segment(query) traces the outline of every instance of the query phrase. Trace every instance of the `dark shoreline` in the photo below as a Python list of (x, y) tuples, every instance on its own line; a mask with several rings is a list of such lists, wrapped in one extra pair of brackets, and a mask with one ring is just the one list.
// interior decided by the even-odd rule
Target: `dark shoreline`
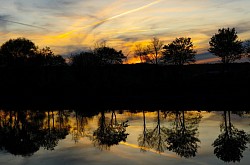
[(235, 64), (226, 65), (218, 64), (190, 65), (181, 66), (162, 66), (142, 64), (134, 65), (111, 65), (95, 67), (72, 67), (68, 66), (58, 67), (4, 67), (0, 68), (0, 73), (1, 79), (0, 84), (1, 88), (0, 97), (0, 107), (26, 108), (37, 109), (35, 108), (56, 109), (88, 108), (119, 109), (191, 109), (205, 110), (209, 109), (213, 110), (232, 109), (230, 110), (247, 109), (250, 105), (250, 63)]
[(222, 98), (212, 96), (208, 98), (209, 97), (199, 97), (178, 96), (172, 97), (168, 96), (162, 97), (133, 96), (125, 97), (118, 96), (96, 97), (91, 96), (91, 97), (86, 98), (75, 97), (71, 98), (63, 97), (58, 98), (48, 97), (35, 96), (29, 97), (22, 97), (21, 99), (18, 97), (2, 97), (1, 95), (0, 109), (29, 109), (36, 110), (45, 109), (43, 110), (51, 109), (55, 110), (76, 109), (81, 109), (84, 111), (90, 109), (109, 110), (156, 110), (160, 109), (163, 110), (209, 110), (213, 111), (230, 110), (234, 111), (241, 110), (246, 110), (250, 109), (250, 104), (247, 99), (242, 100), (235, 97), (233, 98), (224, 97)]

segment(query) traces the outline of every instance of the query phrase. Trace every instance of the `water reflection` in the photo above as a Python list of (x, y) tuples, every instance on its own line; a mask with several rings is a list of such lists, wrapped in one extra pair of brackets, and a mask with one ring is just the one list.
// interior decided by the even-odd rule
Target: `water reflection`
[(143, 115), (143, 130), (142, 134), (139, 134), (138, 141), (138, 146), (140, 147), (141, 151), (145, 152), (149, 147), (150, 145), (150, 137), (148, 137), (149, 133), (149, 131), (146, 126), (146, 120), (145, 111), (142, 111)]
[(235, 127), (233, 125), (231, 122), (231, 112), (229, 111), (224, 111), (223, 115), (224, 121), (221, 125), (221, 133), (215, 141), (211, 144), (215, 147), (214, 152), (217, 157), (222, 160), (226, 162), (234, 162), (238, 161), (239, 162), (243, 156), (242, 154), (245, 150), (248, 147), (246, 146), (250, 139), (248, 134), (243, 130), (239, 130)]
[(87, 113), (77, 110), (76, 110), (73, 116), (74, 116), (75, 121), (75, 125), (73, 126), (71, 123), (71, 129), (72, 127), (71, 132), (72, 138), (75, 142), (76, 144), (80, 139), (81, 138), (89, 136), (87, 132), (86, 133), (86, 128), (90, 119), (91, 120), (94, 118), (92, 117), (99, 114), (97, 113)]
[(182, 157), (182, 156), (186, 158), (192, 157), (196, 156), (198, 145), (197, 143), (201, 141), (198, 138), (198, 125), (200, 121), (202, 116), (201, 117), (200, 112), (191, 112), (179, 111), (175, 111), (173, 112), (169, 112), (169, 116), (170, 115), (174, 117), (173, 124), (172, 128), (167, 129), (166, 132), (167, 136), (166, 141), (167, 145), (167, 149), (174, 152)]
[[(117, 146), (122, 142), (130, 141), (131, 146), (135, 146), (144, 152), (149, 151), (153, 151), (157, 153), (172, 153), (185, 158), (191, 158), (197, 156), (199, 152), (199, 148), (202, 148), (202, 140), (199, 136), (199, 126), (204, 114), (214, 113), (216, 115), (221, 114), (221, 125), (218, 123), (218, 130), (220, 127), (220, 134), (216, 135), (208, 144), (213, 147), (214, 153), (219, 159), (225, 162), (238, 162), (243, 158), (243, 154), (247, 147), (250, 140), (250, 136), (245, 130), (241, 129), (238, 125), (231, 121), (232, 115), (236, 118), (240, 119), (240, 117), (244, 118), (250, 112), (242, 111), (229, 112), (231, 111), (215, 112), (185, 111), (168, 111), (158, 110), (153, 112), (139, 111), (135, 112), (125, 111), (124, 112), (111, 110), (107, 111), (102, 110), (98, 111), (85, 112), (80, 110), (71, 111), (71, 110), (56, 111), (50, 110), (45, 111), (33, 110), (0, 110), (0, 150), (5, 151), (14, 155), (20, 155), (26, 157), (31, 156), (40, 149), (52, 151), (58, 145), (60, 140), (66, 139), (68, 135), (72, 137), (71, 141), (74, 141), (76, 146), (84, 140), (90, 140), (93, 146), (101, 150), (110, 150), (113, 146)], [(137, 127), (133, 125), (135, 121), (139, 123)], [(138, 115), (138, 119), (133, 119), (134, 115)], [(133, 132), (139, 127), (140, 132)]]
[(115, 111), (112, 111), (110, 120), (109, 122), (109, 118), (105, 117), (105, 114), (103, 110), (99, 119), (98, 126), (97, 130), (94, 131), (93, 136), (94, 145), (101, 149), (108, 149), (113, 145), (117, 145), (122, 141), (126, 141), (128, 134), (127, 132), (126, 134), (126, 127), (128, 127), (128, 121), (118, 122), (116, 116)]
[(15, 111), (9, 110), (11, 111), (1, 111), (0, 124), (0, 146), (1, 150), (5, 150), (10, 153), (15, 155), (30, 156), (35, 152), (39, 150), (40, 146), (48, 150), (53, 150), (57, 145), (59, 140), (65, 138), (69, 130), (69, 126), (66, 121), (68, 116), (63, 113), (56, 114), (56, 118), (53, 111), (44, 112), (38, 111), (21, 110)]
[(166, 148), (165, 140), (166, 138), (166, 128), (162, 126), (161, 125), (160, 114), (160, 110), (158, 110), (157, 113), (157, 122), (156, 126), (152, 129), (146, 129), (145, 113), (143, 110), (143, 115), (144, 125), (143, 134), (139, 135), (138, 141), (139, 145), (140, 146), (142, 151), (144, 151), (148, 148), (153, 149), (159, 152), (164, 152), (164, 151)]

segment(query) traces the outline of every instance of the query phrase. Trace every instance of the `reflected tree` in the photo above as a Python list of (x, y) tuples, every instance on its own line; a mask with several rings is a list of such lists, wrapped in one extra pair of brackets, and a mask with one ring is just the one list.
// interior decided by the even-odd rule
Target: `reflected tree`
[(138, 140), (138, 144), (141, 150), (142, 151), (144, 152), (149, 148), (150, 144), (150, 138), (148, 137), (149, 133), (149, 131), (146, 127), (146, 119), (145, 112), (143, 109), (143, 130), (142, 134), (139, 135)]
[(161, 118), (160, 114), (160, 110), (158, 110), (157, 113), (157, 124), (155, 128), (153, 129), (148, 129), (145, 133), (145, 139), (143, 140), (146, 140), (148, 147), (154, 149), (159, 152), (164, 152), (164, 151), (167, 147), (165, 143), (166, 135), (166, 128), (161, 126), (161, 122), (160, 118)]
[(232, 125), (231, 120), (231, 112), (229, 111), (224, 111), (223, 115), (224, 121), (222, 125), (221, 126), (221, 130), (222, 132), (218, 137), (213, 143), (214, 144), (211, 145), (215, 147), (214, 152), (215, 155), (220, 159), (226, 162), (240, 162), (241, 158), (243, 157), (243, 153), (247, 147), (248, 146), (246, 146), (250, 139), (249, 138), (249, 134), (248, 134), (243, 130), (239, 130)]
[(81, 137), (85, 137), (88, 136), (88, 133), (86, 133), (86, 129), (85, 127), (88, 123), (91, 118), (92, 120), (93, 115), (98, 115), (96, 114), (92, 114), (85, 112), (80, 111), (82, 110), (76, 110), (75, 112), (75, 116), (76, 122), (74, 127), (73, 128), (72, 132), (71, 132), (73, 140), (76, 142), (78, 142)]
[(198, 138), (198, 124), (200, 121), (202, 116), (199, 112), (195, 112), (191, 111), (192, 112), (179, 111), (176, 111), (168, 113), (175, 117), (174, 118), (173, 128), (169, 129), (166, 130), (167, 136), (166, 141), (167, 145), (167, 149), (174, 152), (182, 157), (188, 158), (191, 157), (195, 157), (197, 152), (198, 147), (199, 147), (197, 143), (201, 141)]
[[(59, 113), (58, 120), (56, 121), (54, 112), (53, 110), (51, 111), (47, 111), (47, 127), (46, 127), (43, 129), (44, 133), (43, 147), (48, 150), (54, 150), (54, 148), (58, 145), (58, 141), (65, 138), (69, 131), (69, 126), (64, 123), (63, 121), (68, 121), (67, 116), (68, 118), (68, 114), (63, 113), (59, 111)], [(59, 125), (57, 124), (59, 121)]]
[(29, 111), (25, 110), (13, 111), (9, 110), (11, 111), (2, 111), (1, 115), (0, 134), (1, 134), (0, 143), (1, 147), (0, 148), (5, 150), (9, 152), (14, 155), (30, 156), (35, 152), (39, 150), (40, 145), (40, 141), (42, 138), (42, 132), (40, 131), (42, 120), (44, 119), (44, 115), (43, 114), (39, 112), (33, 113)]
[(120, 144), (118, 143), (122, 141), (124, 141), (125, 142), (128, 135), (128, 133), (126, 133), (126, 127), (128, 127), (128, 121), (123, 122), (119, 123), (117, 121), (115, 111), (113, 111), (112, 110), (110, 122), (105, 116), (105, 112), (103, 110), (101, 113), (101, 117), (100, 117), (97, 130), (94, 131), (93, 136), (93, 141), (95, 146), (100, 148), (101, 150), (105, 149), (109, 149), (111, 146)]
[(0, 149), (5, 150), (13, 155), (30, 156), (37, 151), (42, 147), (49, 150), (53, 150), (57, 144), (59, 139), (64, 139), (68, 132), (69, 127), (66, 123), (67, 119), (66, 120), (65, 112), (60, 112), (60, 111), (56, 114), (57, 118), (55, 116), (55, 112), (50, 112), (46, 115), (45, 111), (40, 111), (20, 110), (16, 111), (8, 110), (0, 111)]

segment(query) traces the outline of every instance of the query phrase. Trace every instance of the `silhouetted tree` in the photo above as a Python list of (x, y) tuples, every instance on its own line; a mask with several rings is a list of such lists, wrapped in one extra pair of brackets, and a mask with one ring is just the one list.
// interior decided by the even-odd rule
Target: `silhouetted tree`
[(237, 32), (236, 32), (235, 28), (230, 29), (230, 28), (225, 29), (225, 28), (218, 30), (218, 33), (213, 36), (212, 37), (209, 43), (210, 45), (210, 49), (209, 47), (208, 51), (217, 56), (221, 58), (222, 63), (226, 64), (229, 63), (233, 62), (236, 60), (241, 58), (241, 55), (243, 51), (242, 44), (242, 42), (238, 40)]
[(66, 65), (65, 59), (62, 56), (58, 55), (54, 55), (53, 51), (49, 48), (51, 47), (46, 47), (44, 48), (40, 49), (42, 50), (37, 50), (35, 56), (33, 56), (33, 57), (29, 59), (29, 63), (31, 63), (31, 65), (42, 66), (62, 66)]
[(248, 41), (245, 41), (243, 46), (244, 50), (244, 55), (246, 55), (250, 61), (250, 40), (246, 40)]
[(215, 147), (214, 152), (215, 155), (220, 159), (226, 162), (240, 162), (240, 161), (243, 156), (242, 154), (247, 147), (246, 146), (246, 145), (249, 141), (249, 135), (243, 130), (239, 130), (232, 125), (230, 111), (224, 111), (223, 115), (224, 119), (224, 124), (221, 125), (221, 128), (222, 132), (218, 137), (213, 143), (214, 144), (211, 145)]
[(99, 59), (93, 52), (89, 51), (90, 52), (81, 52), (77, 54), (71, 55), (70, 59), (72, 64), (72, 66), (95, 66), (100, 65), (100, 63)]
[(38, 54), (44, 57), (44, 63), (41, 65), (46, 66), (62, 66), (66, 65), (65, 59), (60, 55), (55, 55), (51, 49), (49, 48), (51, 47), (44, 47), (46, 48), (42, 48)]
[(151, 40), (147, 46), (147, 47), (146, 51), (147, 55), (145, 58), (146, 62), (154, 64), (158, 64), (161, 56), (162, 54), (163, 42), (159, 39), (155, 37)]
[(192, 44), (191, 38), (187, 38), (181, 37), (182, 38), (177, 38), (171, 43), (163, 47), (163, 55), (162, 59), (164, 63), (168, 63), (176, 65), (183, 65), (187, 63), (194, 62), (195, 62), (195, 59), (196, 51), (194, 51), (193, 46), (193, 42)]
[(119, 51), (115, 50), (115, 49), (108, 46), (107, 46), (105, 42), (101, 42), (103, 43), (96, 44), (95, 49), (94, 47), (93, 54), (98, 58), (98, 62), (102, 65), (111, 64), (122, 64), (124, 59), (126, 59), (126, 55), (125, 57), (121, 50)]
[(33, 42), (25, 38), (19, 38), (15, 39), (11, 39), (3, 44), (1, 47), (0, 52), (0, 62), (2, 62), (1, 65), (22, 65), (27, 64), (28, 60), (36, 55), (36, 52), (37, 48)]
[(0, 65), (10, 66), (11, 65), (16, 65), (14, 66), (21, 65), (26, 65), (45, 66), (57, 66), (66, 65), (65, 60), (62, 56), (58, 55), (55, 55), (49, 47), (46, 47), (40, 50), (38, 48), (33, 42), (25, 38), (19, 38), (15, 39), (11, 39), (3, 44), (0, 49)]
[(193, 112), (186, 114), (187, 117), (185, 117), (185, 113), (184, 111), (176, 111), (174, 112), (173, 112), (175, 116), (174, 127), (170, 129), (167, 129), (166, 134), (167, 132), (166, 144), (167, 142), (167, 149), (174, 152), (182, 157), (183, 157), (187, 158), (196, 156), (198, 145), (197, 143), (201, 141), (197, 137), (198, 126), (197, 125), (200, 121), (201, 117), (200, 113), (195, 113)]
[(146, 61), (148, 52), (146, 48), (147, 47), (145, 47), (141, 44), (136, 44), (134, 50), (134, 57), (139, 57), (140, 58), (140, 62), (142, 63)]

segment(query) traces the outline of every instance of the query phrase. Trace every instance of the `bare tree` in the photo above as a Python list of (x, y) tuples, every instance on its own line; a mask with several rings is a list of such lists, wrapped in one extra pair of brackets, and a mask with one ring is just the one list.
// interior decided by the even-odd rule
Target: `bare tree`
[(147, 55), (147, 51), (146, 47), (141, 44), (136, 44), (134, 50), (134, 57), (139, 57), (140, 58), (140, 62), (142, 63), (145, 62)]
[(162, 51), (161, 53), (164, 44), (162, 43), (164, 42), (160, 41), (160, 39), (156, 37), (154, 37), (149, 44), (148, 46), (147, 44), (147, 48), (148, 58), (149, 62), (154, 64), (158, 64), (160, 58), (162, 54)]

